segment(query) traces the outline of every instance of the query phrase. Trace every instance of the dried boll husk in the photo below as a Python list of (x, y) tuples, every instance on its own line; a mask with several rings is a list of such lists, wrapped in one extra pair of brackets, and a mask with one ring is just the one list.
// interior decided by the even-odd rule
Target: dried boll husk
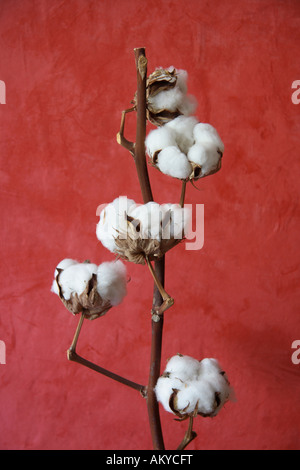
[(84, 291), (80, 294), (73, 292), (68, 300), (65, 299), (62, 290), (59, 280), (60, 275), (63, 270), (59, 268), (57, 268), (58, 273), (56, 277), (56, 283), (58, 287), (58, 293), (59, 297), (64, 305), (71, 313), (75, 315), (80, 313), (84, 313), (87, 319), (93, 320), (101, 316), (105, 315), (112, 306), (110, 302), (106, 300), (102, 299), (97, 289), (97, 275), (93, 273), (91, 278), (88, 282)]
[[(150, 122), (159, 127), (183, 114), (189, 114), (195, 110), (196, 104), (196, 100), (185, 92), (187, 92), (186, 82), (187, 78), (187, 73), (182, 70), (178, 70), (174, 67), (169, 67), (168, 69), (158, 68), (147, 78), (146, 91), (147, 108), (146, 111), (147, 118)], [(136, 103), (136, 95), (134, 101)]]
[(142, 234), (138, 232), (138, 228), (141, 221), (128, 217), (128, 228), (126, 236), (122, 235), (115, 238), (116, 249), (115, 252), (123, 259), (138, 264), (144, 265), (146, 256), (151, 262), (161, 258), (168, 251), (180, 243), (184, 238), (184, 233), (182, 233), (182, 237), (177, 239), (171, 237), (168, 239), (144, 238)]

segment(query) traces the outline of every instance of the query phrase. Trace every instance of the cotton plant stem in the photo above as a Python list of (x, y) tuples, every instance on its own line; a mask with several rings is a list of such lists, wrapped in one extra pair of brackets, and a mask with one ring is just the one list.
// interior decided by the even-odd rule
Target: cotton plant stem
[[(147, 61), (144, 48), (134, 48), (137, 77), (137, 105), (136, 107), (137, 117), (135, 151), (135, 163), (144, 203), (153, 202), (153, 197), (148, 173), (145, 152), (146, 124), (146, 90), (147, 68)], [(159, 406), (155, 395), (154, 388), (159, 377), (160, 371), (162, 341), (163, 323), (163, 313), (158, 317), (159, 321), (154, 321), (153, 316), (151, 322), (152, 330), (151, 351), (150, 368), (147, 392), (147, 404), (150, 428), (154, 450), (165, 450), (159, 411)], [(165, 260), (163, 256), (160, 260), (155, 262), (155, 272), (158, 279), (162, 286), (164, 286)], [(155, 283), (154, 286), (154, 291), (152, 311), (158, 309), (162, 305), (163, 299)]]
[(195, 433), (193, 430), (193, 416), (189, 417), (189, 425), (184, 437), (182, 441), (178, 447), (177, 450), (184, 450), (191, 441), (197, 437), (196, 431)]
[(186, 180), (183, 180), (182, 183), (181, 195), (179, 204), (182, 209), (184, 205), (184, 203), (186, 190), (186, 186), (187, 182)]
[(75, 333), (73, 340), (69, 349), (67, 353), (68, 355), (68, 359), (70, 354), (75, 353), (76, 348), (79, 336), (83, 323), (85, 316), (84, 312), (82, 312), (80, 316), (79, 320)]
[(122, 112), (122, 116), (121, 121), (120, 130), (117, 135), (117, 142), (125, 148), (134, 156), (135, 152), (135, 144), (124, 137), (125, 118), (126, 114), (130, 112), (135, 111), (135, 105), (134, 107), (127, 109)]
[(108, 377), (132, 388), (139, 391), (142, 395), (142, 396), (146, 397), (147, 387), (134, 382), (116, 374), (93, 363), (80, 356), (76, 352), (76, 348), (79, 337), (80, 332), (82, 327), (85, 316), (85, 314), (81, 313), (79, 320), (72, 343), (70, 347), (67, 352), (67, 356), (70, 361), (76, 362), (89, 368)]

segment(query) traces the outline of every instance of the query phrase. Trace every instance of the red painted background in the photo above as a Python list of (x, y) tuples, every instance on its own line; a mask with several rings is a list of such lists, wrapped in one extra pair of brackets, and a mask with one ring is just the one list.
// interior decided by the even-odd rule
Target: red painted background
[[(196, 418), (195, 427), (198, 437), (188, 449), (300, 449), (299, 364), (292, 363), (292, 341), (300, 339), (299, 316), (300, 311), (299, 232), (300, 227), (299, 186), (300, 106), (292, 103), (292, 83), (299, 78), (300, 8), (299, 0), (157, 1), (120, 0), (112, 2), (101, 0), (2, 0), (0, 14), (0, 79), (6, 83), (6, 104), (0, 104), (1, 200), (1, 284), (0, 339), (6, 346), (6, 364), (0, 364), (0, 449), (152, 449), (145, 401), (138, 393), (66, 359), (77, 321), (50, 291), (54, 267), (65, 256), (100, 263), (113, 257), (95, 237), (97, 206), (123, 194), (142, 202), (131, 154), (115, 143), (122, 110), (130, 106), (136, 83), (133, 48), (146, 46), (149, 74), (158, 66), (174, 65), (189, 72), (189, 91), (198, 97), (197, 118), (216, 126), (225, 144), (222, 171), (197, 183), (199, 191), (188, 186), (186, 202), (205, 204), (205, 244), (201, 251), (186, 251), (183, 244), (166, 255), (166, 289), (175, 299), (175, 306), (165, 313), (162, 369), (168, 357), (178, 352), (199, 358), (216, 357), (228, 374), (237, 396), (237, 403), (229, 403), (215, 419)], [(127, 264), (131, 279), (127, 298), (102, 319), (85, 323), (77, 350), (86, 358), (140, 383), (147, 383), (150, 357), (152, 282), (146, 267)], [(154, 197), (159, 202), (178, 202), (181, 184), (149, 168)], [(174, 421), (173, 416), (161, 409), (166, 449), (176, 449), (188, 425)], [(134, 138), (135, 116), (127, 121), (127, 138)]]

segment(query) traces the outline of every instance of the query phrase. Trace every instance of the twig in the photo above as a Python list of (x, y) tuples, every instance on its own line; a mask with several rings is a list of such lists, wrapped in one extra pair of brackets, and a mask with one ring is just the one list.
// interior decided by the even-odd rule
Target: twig
[(70, 361), (76, 362), (108, 377), (132, 388), (139, 391), (143, 397), (146, 397), (146, 393), (147, 387), (134, 382), (116, 374), (93, 363), (80, 356), (76, 352), (76, 348), (79, 337), (80, 332), (82, 327), (85, 316), (84, 312), (82, 312), (75, 333), (72, 343), (70, 347), (67, 352), (67, 356)]
[(127, 379), (112, 372), (95, 364), (80, 356), (75, 352), (68, 349), (68, 360), (78, 363), (112, 379), (118, 382), (128, 386), (140, 392), (144, 398), (147, 394), (146, 391), (146, 387)]
[(135, 143), (128, 140), (124, 137), (125, 117), (127, 113), (131, 112), (136, 110), (135, 105), (134, 107), (127, 109), (122, 112), (122, 116), (121, 121), (120, 130), (117, 135), (117, 142), (129, 151), (132, 155), (134, 158), (135, 152)]
[(192, 430), (193, 424), (193, 416), (190, 416), (189, 419), (189, 425), (184, 437), (182, 441), (178, 447), (177, 450), (184, 450), (191, 441), (197, 437), (197, 436), (196, 432)]

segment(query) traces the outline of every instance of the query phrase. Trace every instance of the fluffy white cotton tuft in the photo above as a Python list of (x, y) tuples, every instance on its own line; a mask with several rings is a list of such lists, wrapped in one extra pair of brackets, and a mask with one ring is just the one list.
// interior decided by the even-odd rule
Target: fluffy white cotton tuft
[(173, 375), (177, 374), (183, 381), (187, 380), (192, 379), (198, 375), (200, 371), (200, 362), (192, 357), (184, 355), (177, 354), (168, 360), (165, 370), (165, 372), (169, 372)]
[[(89, 263), (77, 263), (70, 265), (61, 272), (59, 276), (59, 283), (61, 288), (62, 294), (65, 300), (69, 300), (72, 294), (76, 294), (80, 295), (85, 289), (93, 274), (96, 274), (97, 269), (97, 265)], [(54, 293), (58, 293), (58, 291)]]
[(195, 143), (189, 150), (187, 155), (189, 161), (197, 164), (201, 166), (201, 173), (203, 176), (207, 175), (217, 168), (219, 164), (221, 156), (218, 152), (217, 147), (213, 145), (204, 143)]
[(139, 221), (139, 237), (147, 239), (156, 239), (159, 241), (172, 238), (177, 239), (181, 239), (186, 236), (190, 228), (190, 224), (191, 212), (189, 208), (179, 206), (179, 204), (164, 204), (160, 205), (154, 202), (150, 202), (144, 205), (137, 205), (130, 212), (130, 216)]
[(191, 227), (191, 212), (190, 208), (184, 207), (183, 208), (178, 204), (163, 204), (161, 207), (164, 214), (163, 225), (163, 238), (167, 239), (168, 238), (181, 239), (185, 236), (187, 236)]
[(158, 128), (151, 131), (146, 138), (145, 142), (146, 150), (148, 154), (152, 159), (155, 153), (167, 147), (171, 146), (176, 145), (175, 138), (173, 131), (165, 126), (163, 126)]
[[(163, 375), (158, 380), (155, 391), (158, 400), (164, 407), (168, 411), (177, 414), (182, 417), (188, 415), (200, 414), (204, 416), (215, 416), (227, 400), (231, 398), (232, 390), (226, 376), (215, 359), (205, 359), (199, 361), (189, 356), (180, 355), (176, 355), (169, 360)], [(171, 409), (170, 400), (173, 395), (173, 404)]]
[(188, 117), (184, 116), (179, 116), (165, 124), (167, 128), (172, 130), (175, 136), (176, 143), (181, 151), (186, 154), (193, 143), (194, 145), (194, 138), (193, 131), (195, 126), (198, 122), (196, 118), (192, 116)]
[(160, 401), (166, 411), (173, 413), (169, 405), (169, 401), (174, 389), (179, 390), (183, 388), (184, 384), (181, 380), (177, 378), (172, 376), (168, 376), (168, 373), (159, 378), (154, 389), (157, 397), (158, 401)]
[(207, 146), (216, 147), (223, 155), (224, 151), (224, 145), (217, 131), (212, 125), (205, 123), (200, 123), (196, 124), (193, 130), (194, 139), (196, 143), (207, 144)]
[(126, 268), (124, 264), (119, 260), (111, 262), (105, 262), (100, 265), (97, 270), (97, 289), (102, 299), (107, 300), (114, 306), (119, 305), (127, 293), (127, 289)]
[(100, 219), (97, 225), (96, 230), (96, 236), (101, 242), (109, 251), (114, 252), (116, 248), (115, 239), (118, 235), (118, 231), (127, 231), (127, 216), (131, 208), (136, 205), (134, 201), (124, 196), (120, 196), (111, 203), (107, 204), (100, 214)]
[(183, 179), (188, 178), (192, 171), (192, 168), (185, 154), (181, 152), (177, 146), (170, 146), (165, 148), (158, 154), (157, 161), (157, 166), (161, 172), (165, 174), (176, 178)]

